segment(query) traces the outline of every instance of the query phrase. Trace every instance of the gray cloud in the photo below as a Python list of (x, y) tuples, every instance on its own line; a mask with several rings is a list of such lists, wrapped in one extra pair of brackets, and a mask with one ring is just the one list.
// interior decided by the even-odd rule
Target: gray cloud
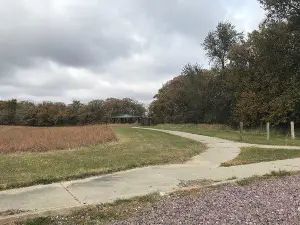
[(206, 35), (207, 30), (212, 28), (216, 25), (216, 21), (220, 21), (224, 19), (224, 15), (226, 14), (226, 11), (222, 4), (222, 0), (207, 1), (199, 0), (201, 1), (187, 0), (167, 0), (163, 1), (157, 0), (150, 1), (144, 0), (135, 0), (136, 4), (138, 5), (141, 10), (140, 12), (145, 14), (155, 22), (156, 27), (159, 27), (163, 33), (168, 33), (170, 32), (179, 33), (183, 35), (191, 35), (199, 40)]
[[(256, 0), (231, 0), (227, 1), (217, 0), (212, 1), (200, 0), (126, 0), (87, 0), (48, 0), (38, 1), (16, 0), (10, 1), (0, 0), (0, 99), (15, 98), (38, 101), (47, 100), (71, 101), (73, 99), (81, 99), (85, 101), (95, 98), (118, 97), (131, 97), (148, 103), (162, 83), (179, 73), (183, 65), (189, 62), (207, 66), (207, 61), (200, 45), (208, 31), (214, 28), (217, 22), (227, 19), (236, 24), (238, 28), (247, 31), (257, 27), (262, 15)], [(256, 12), (259, 16), (253, 17)]]
[[(31, 8), (27, 1), (17, 0), (10, 2), (2, 1), (0, 5), (1, 9), (6, 9), (10, 13), (5, 13), (0, 16), (1, 25), (0, 62), (7, 67), (10, 66), (27, 67), (32, 65), (36, 59), (41, 59), (53, 61), (63, 65), (77, 67), (89, 67), (95, 65), (100, 66), (119, 57), (127, 57), (132, 51), (137, 51), (139, 47), (130, 36), (130, 33), (119, 33), (117, 23), (114, 26), (106, 21), (105, 15), (110, 13), (101, 11), (101, 5), (96, 3), (85, 4), (84, 1), (72, 1), (64, 7), (61, 5), (63, 11), (59, 13), (54, 6), (56, 4), (60, 5), (59, 1), (54, 1), (53, 6), (50, 1), (41, 1), (42, 3), (38, 3), (38, 1), (32, 1), (31, 5), (38, 4)], [(121, 21), (118, 25), (122, 25)]]

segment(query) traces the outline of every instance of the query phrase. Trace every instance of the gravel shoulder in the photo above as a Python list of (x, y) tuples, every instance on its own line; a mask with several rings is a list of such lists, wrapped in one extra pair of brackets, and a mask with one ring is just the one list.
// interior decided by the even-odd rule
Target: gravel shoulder
[(111, 225), (152, 224), (180, 224), (193, 225), (204, 224), (208, 225), (219, 224), (283, 224), (296, 225), (300, 224), (300, 174), (277, 179), (265, 180), (253, 183), (247, 186), (238, 186), (233, 184), (224, 186), (218, 189), (209, 191), (198, 195), (191, 195), (179, 198), (170, 198), (154, 206), (150, 209), (140, 212), (140, 215), (130, 219), (122, 221), (115, 221), (110, 223)]
[[(80, 224), (98, 224), (121, 225), (141, 225), (182, 224), (186, 225), (201, 224), (231, 224), (235, 225), (242, 224), (288, 224), (295, 225), (300, 223), (300, 176), (299, 172), (293, 175), (287, 173), (275, 173), (269, 174), (263, 177), (254, 177), (246, 181), (207, 187), (202, 183), (197, 186), (191, 186), (169, 194), (163, 193), (159, 193), (131, 199), (127, 200), (119, 200), (114, 203), (90, 206), (78, 210), (67, 216), (60, 216), (40, 218), (26, 222), (28, 224), (38, 224), (42, 225), (59, 224), (63, 225)], [(27, 224), (25, 222), (17, 224)]]

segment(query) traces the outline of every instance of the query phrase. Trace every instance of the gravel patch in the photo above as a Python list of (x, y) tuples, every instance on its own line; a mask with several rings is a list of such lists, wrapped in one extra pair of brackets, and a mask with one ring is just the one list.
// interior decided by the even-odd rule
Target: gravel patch
[(198, 196), (187, 196), (179, 198), (170, 198), (160, 203), (155, 205), (150, 209), (141, 212), (139, 216), (125, 221), (114, 221), (110, 225), (152, 224), (150, 225), (167, 224), (177, 224), (196, 225), (203, 224), (207, 225), (224, 224), (261, 224), (300, 225), (300, 175), (294, 175), (284, 178), (260, 181), (247, 186), (228, 185), (216, 190), (212, 190), (204, 193)]

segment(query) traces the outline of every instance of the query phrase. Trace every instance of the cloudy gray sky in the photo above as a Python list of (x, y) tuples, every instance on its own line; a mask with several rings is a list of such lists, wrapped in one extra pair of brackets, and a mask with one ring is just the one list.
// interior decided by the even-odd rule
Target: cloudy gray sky
[(94, 99), (104, 99), (108, 97), (130, 97), (148, 104), (154, 95), (164, 82), (180, 73), (182, 66), (189, 62), (197, 63), (207, 68), (207, 61), (200, 45), (207, 33), (220, 21), (228, 20), (235, 24), (238, 29), (246, 32), (256, 28), (262, 19), (264, 14), (256, 0), (83, 0), (0, 0), (0, 99), (16, 98), (22, 100), (40, 101), (45, 100), (69, 102), (75, 99), (85, 102)]

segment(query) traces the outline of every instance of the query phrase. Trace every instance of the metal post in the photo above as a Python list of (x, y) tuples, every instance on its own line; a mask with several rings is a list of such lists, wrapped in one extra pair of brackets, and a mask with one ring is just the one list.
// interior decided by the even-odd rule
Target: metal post
[(267, 128), (266, 126), (267, 132), (267, 140), (270, 140), (270, 124), (271, 123), (267, 122)]
[(291, 122), (291, 139), (294, 140), (295, 140), (295, 126), (294, 122)]

